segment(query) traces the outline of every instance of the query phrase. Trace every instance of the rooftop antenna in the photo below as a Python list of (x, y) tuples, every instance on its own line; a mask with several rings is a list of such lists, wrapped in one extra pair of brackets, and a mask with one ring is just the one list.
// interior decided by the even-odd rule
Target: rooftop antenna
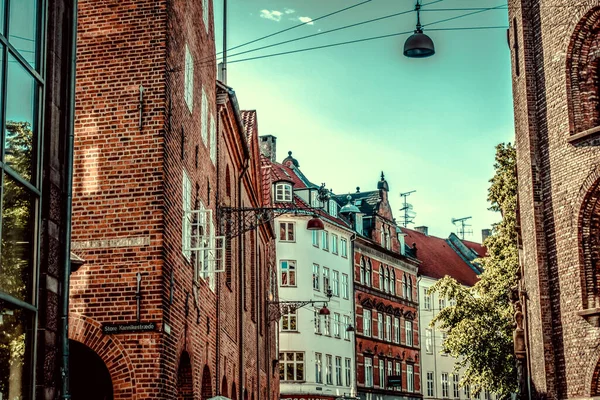
[(452, 218), (451, 221), (456, 227), (457, 225), (457, 233), (461, 239), (461, 240), (465, 240), (465, 235), (472, 235), (473, 233), (472, 229), (468, 229), (471, 225), (466, 222), (473, 217), (470, 216), (469, 217), (457, 218)]
[(399, 210), (404, 213), (401, 219), (401, 225), (406, 228), (407, 228), (409, 224), (414, 224), (414, 218), (416, 217), (416, 213), (413, 209), (413, 205), (408, 203), (407, 202), (407, 197), (413, 193), (417, 191), (412, 189), (412, 191), (401, 193), (400, 196), (403, 200), (403, 207)]

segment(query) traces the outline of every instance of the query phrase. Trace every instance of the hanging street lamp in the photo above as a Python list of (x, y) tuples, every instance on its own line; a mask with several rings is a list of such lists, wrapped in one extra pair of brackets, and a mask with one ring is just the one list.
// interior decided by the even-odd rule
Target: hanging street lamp
[(406, 41), (404, 45), (404, 56), (411, 58), (422, 58), (429, 57), (435, 54), (435, 50), (433, 42), (430, 37), (423, 33), (422, 26), (420, 22), (420, 10), (421, 6), (418, 0), (415, 8), (417, 15), (417, 22), (416, 29), (413, 34)]

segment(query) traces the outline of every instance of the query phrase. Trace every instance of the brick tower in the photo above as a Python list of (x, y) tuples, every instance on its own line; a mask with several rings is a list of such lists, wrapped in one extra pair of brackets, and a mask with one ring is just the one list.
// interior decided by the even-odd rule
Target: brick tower
[(74, 399), (205, 399), (218, 395), (241, 400), (264, 400), (277, 397), (277, 377), (273, 372), (274, 326), (265, 324), (274, 233), (269, 226), (226, 239), (219, 207), (261, 207), (265, 198), (261, 184), (256, 113), (249, 119), (240, 112), (234, 90), (216, 81), (212, 0), (80, 0), (79, 5), (73, 213), (73, 252), (83, 259), (83, 265), (71, 275), (70, 337), (71, 341), (71, 392)]
[(526, 352), (523, 387), (531, 386), (534, 396), (558, 399), (600, 396), (600, 261), (600, 86), (598, 66), (600, 50), (600, 2), (596, 0), (576, 2), (553, 0), (519, 0), (509, 2), (510, 26), (509, 38), (512, 54), (519, 197), (520, 254), (521, 274), (519, 304), (523, 307)]

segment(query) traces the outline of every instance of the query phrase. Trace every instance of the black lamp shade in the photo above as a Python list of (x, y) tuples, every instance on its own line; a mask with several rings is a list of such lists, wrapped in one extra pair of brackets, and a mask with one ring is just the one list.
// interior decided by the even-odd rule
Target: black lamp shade
[(404, 45), (404, 55), (410, 58), (423, 58), (431, 56), (435, 54), (435, 50), (433, 42), (431, 38), (425, 34), (421, 30), (417, 30), (416, 32), (407, 39)]

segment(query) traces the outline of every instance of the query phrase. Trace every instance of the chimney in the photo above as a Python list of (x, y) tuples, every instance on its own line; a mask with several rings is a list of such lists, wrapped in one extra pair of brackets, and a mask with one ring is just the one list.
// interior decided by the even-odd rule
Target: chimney
[(428, 236), (428, 227), (426, 226), (418, 226), (420, 227), (415, 227), (414, 229), (419, 232), (427, 236)]
[(482, 229), (482, 244), (490, 235), (491, 237), (491, 229)]
[(260, 150), (263, 155), (268, 158), (272, 162), (276, 162), (276, 137), (272, 135), (265, 135), (260, 137)]

